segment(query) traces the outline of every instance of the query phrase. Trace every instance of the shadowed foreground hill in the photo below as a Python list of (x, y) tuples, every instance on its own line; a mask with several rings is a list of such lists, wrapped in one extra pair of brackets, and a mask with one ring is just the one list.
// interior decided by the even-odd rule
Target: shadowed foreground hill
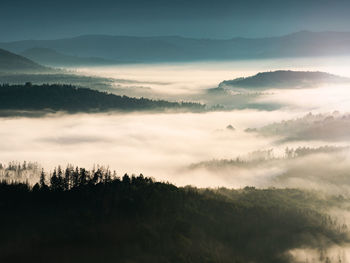
[(178, 188), (171, 184), (156, 182), (149, 178), (129, 176), (125, 175), (120, 179), (111, 175), (109, 171), (99, 169), (94, 171), (69, 167), (65, 170), (55, 169), (49, 180), (51, 184), (47, 184), (43, 173), (39, 183), (32, 188), (25, 184), (0, 182), (0, 206), (2, 214), (0, 223), (3, 227), (0, 237), (0, 262), (94, 262), (172, 262), (176, 263), (187, 262), (231, 262), (254, 262), (258, 263), (291, 262), (290, 256), (287, 252), (291, 249), (301, 247), (317, 248), (321, 250), (331, 244), (339, 244), (345, 241), (345, 227), (339, 227), (334, 220), (321, 212), (321, 206), (326, 206), (326, 202), (314, 194), (297, 190), (257, 190), (253, 188), (238, 190), (221, 189), (217, 190), (200, 190), (192, 188)]
[(23, 71), (27, 72), (28, 71), (32, 72), (41, 71), (48, 71), (49, 69), (34, 62), (22, 56), (18, 55), (15, 54), (2, 49), (0, 49), (0, 72), (10, 72), (15, 71), (19, 72), (19, 71), (23, 72)]
[(69, 85), (33, 85), (29, 83), (25, 85), (0, 85), (0, 110), (29, 110), (36, 111), (45, 110), (75, 112), (94, 112), (114, 110), (128, 111), (145, 110), (177, 109), (182, 110), (191, 110), (195, 111), (204, 110), (204, 105), (196, 103), (186, 102), (172, 102), (161, 100), (154, 100), (143, 98), (133, 98), (125, 96), (120, 96), (85, 88), (80, 88)]

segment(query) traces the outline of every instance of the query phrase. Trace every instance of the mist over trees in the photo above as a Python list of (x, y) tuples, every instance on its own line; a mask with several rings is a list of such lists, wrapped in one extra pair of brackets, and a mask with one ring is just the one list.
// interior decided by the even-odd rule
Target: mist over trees
[(250, 185), (261, 188), (270, 187), (285, 188), (285, 187), (319, 191), (317, 192), (349, 197), (350, 186), (349, 179), (349, 173), (350, 165), (348, 157), (349, 155), (349, 146), (342, 146), (302, 147), (300, 146), (295, 148), (291, 147), (286, 147), (281, 154), (281, 149), (276, 149), (258, 150), (248, 154), (225, 159), (215, 159), (203, 161), (191, 164), (184, 171), (188, 172), (187, 176), (193, 176), (199, 174), (218, 179), (233, 187), (240, 187), (246, 185)]
[(0, 180), (21, 182), (26, 182), (30, 184), (33, 184), (37, 182), (41, 170), (41, 166), (38, 163), (34, 162), (28, 162), (24, 161), (23, 163), (17, 162), (12, 161), (7, 164), (8, 165), (0, 163)]
[(254, 151), (242, 156), (238, 156), (232, 159), (222, 159), (206, 161), (201, 162), (192, 164), (189, 167), (192, 169), (203, 167), (211, 167), (211, 165), (214, 170), (214, 167), (227, 166), (252, 166), (268, 162), (276, 161), (291, 160), (314, 155), (321, 154), (335, 154), (344, 153), (346, 154), (350, 147), (346, 146), (331, 146), (325, 145), (327, 146), (316, 147), (318, 148), (306, 147), (302, 147), (300, 146), (296, 148), (286, 147), (283, 155), (275, 155), (273, 148), (266, 150), (260, 150)]
[(246, 132), (253, 132), (265, 136), (276, 136), (282, 138), (278, 141), (281, 143), (290, 141), (307, 140), (313, 140), (338, 141), (347, 140), (350, 138), (349, 134), (350, 128), (350, 114), (346, 113), (343, 114), (337, 111), (331, 113), (319, 114), (312, 114), (311, 112), (299, 118), (280, 121), (282, 122), (277, 122), (266, 125), (260, 128), (250, 128), (246, 129)]

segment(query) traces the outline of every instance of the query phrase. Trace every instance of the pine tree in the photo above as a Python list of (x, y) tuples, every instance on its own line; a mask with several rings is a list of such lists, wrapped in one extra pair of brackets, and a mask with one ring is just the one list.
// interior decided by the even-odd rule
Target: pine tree
[(50, 179), (50, 185), (51, 189), (55, 191), (59, 190), (59, 184), (56, 170), (55, 168), (54, 171)]
[(42, 169), (40, 177), (39, 182), (40, 187), (43, 188), (47, 187), (45, 180), (46, 181), (44, 170), (45, 169)]
[(65, 171), (64, 182), (64, 190), (68, 190), (71, 189), (72, 186), (71, 169), (70, 167), (67, 167)]

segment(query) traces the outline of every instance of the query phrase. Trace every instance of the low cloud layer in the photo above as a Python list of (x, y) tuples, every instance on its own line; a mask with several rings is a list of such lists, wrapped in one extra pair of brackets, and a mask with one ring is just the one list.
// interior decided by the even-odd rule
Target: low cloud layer
[[(286, 148), (286, 153), (280, 156), (274, 156), (272, 150), (259, 152), (255, 152), (247, 157), (238, 157), (234, 159), (219, 160), (215, 160), (193, 164), (187, 168), (189, 172), (195, 174), (206, 174), (211, 177), (224, 181), (232, 187), (243, 187), (247, 185), (263, 188), (270, 187), (279, 187), (300, 188), (308, 190), (319, 190), (325, 193), (338, 195), (339, 194), (348, 196), (350, 188), (350, 152), (348, 147), (331, 147), (327, 146), (318, 148), (299, 148), (295, 150)], [(254, 156), (252, 160), (249, 156)]]
[[(71, 163), (88, 168), (95, 164), (108, 165), (119, 173), (141, 173), (181, 185), (190, 184), (200, 186), (243, 186), (264, 178), (261, 174), (271, 176), (281, 173), (280, 165), (263, 167), (249, 172), (246, 178), (252, 179), (232, 182), (223, 177), (210, 173), (188, 173), (183, 171), (189, 164), (214, 159), (229, 159), (254, 151), (274, 148), (276, 153), (282, 153), (286, 147), (296, 147), (300, 146), (317, 147), (328, 144), (345, 145), (348, 139), (346, 121), (337, 120), (338, 126), (325, 123), (326, 131), (303, 132), (304, 126), (292, 123), (289, 128), (274, 133), (269, 130), (267, 136), (244, 132), (248, 128), (275, 127), (270, 123), (280, 123), (284, 120), (298, 119), (308, 113), (311, 107), (315, 115), (329, 108), (350, 109), (346, 100), (348, 94), (345, 88), (336, 91), (329, 87), (323, 87), (316, 90), (270, 90), (260, 94), (239, 94), (221, 97), (205, 96), (207, 89), (214, 88), (223, 80), (253, 75), (259, 72), (281, 69), (323, 71), (347, 77), (348, 72), (346, 66), (350, 58), (315, 58), (314, 60), (296, 59), (226, 62), (218, 63), (210, 62), (180, 64), (129, 65), (109, 67), (78, 69), (77, 72), (94, 76), (113, 78), (115, 92), (121, 94), (178, 100), (196, 100), (218, 104), (230, 105), (237, 110), (196, 114), (190, 113), (158, 113), (108, 114), (52, 115), (41, 118), (0, 118), (1, 130), (0, 152), (1, 162), (32, 160), (40, 162), (46, 169), (51, 169), (55, 166)], [(252, 103), (258, 110), (239, 110)], [(332, 105), (324, 103), (331, 93)], [(236, 130), (225, 129), (231, 124)]]
[[(49, 169), (60, 164), (64, 165), (71, 163), (89, 168), (93, 163), (108, 165), (119, 172), (140, 173), (179, 183), (176, 179), (178, 170), (191, 163), (213, 158), (227, 158), (231, 156), (249, 152), (259, 148), (266, 148), (272, 140), (243, 132), (245, 128), (254, 125), (263, 125), (277, 119), (281, 120), (296, 115), (285, 112), (247, 111), (204, 113), (155, 114), (149, 113), (117, 114), (102, 114), (60, 115), (41, 118), (26, 118), (2, 119), (0, 150), (2, 162), (31, 160), (40, 162), (45, 168)], [(236, 130), (225, 129), (230, 123)]]

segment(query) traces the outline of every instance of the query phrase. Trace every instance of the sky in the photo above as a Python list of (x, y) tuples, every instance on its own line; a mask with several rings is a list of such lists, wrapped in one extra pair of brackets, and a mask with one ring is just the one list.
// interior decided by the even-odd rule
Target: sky
[(348, 15), (350, 8), (350, 1), (340, 0), (218, 0), (147, 0), (102, 0), (98, 1), (84, 0), (61, 0), (57, 1), (39, 0), (26, 1), (22, 0), (2, 0), (0, 6), (0, 41), (9, 41), (27, 39), (51, 39), (90, 34), (128, 35), (139, 36), (179, 35), (187, 37), (204, 38), (261, 37), (282, 35), (303, 30), (318, 31), (347, 31), (350, 24), (350, 19)]

